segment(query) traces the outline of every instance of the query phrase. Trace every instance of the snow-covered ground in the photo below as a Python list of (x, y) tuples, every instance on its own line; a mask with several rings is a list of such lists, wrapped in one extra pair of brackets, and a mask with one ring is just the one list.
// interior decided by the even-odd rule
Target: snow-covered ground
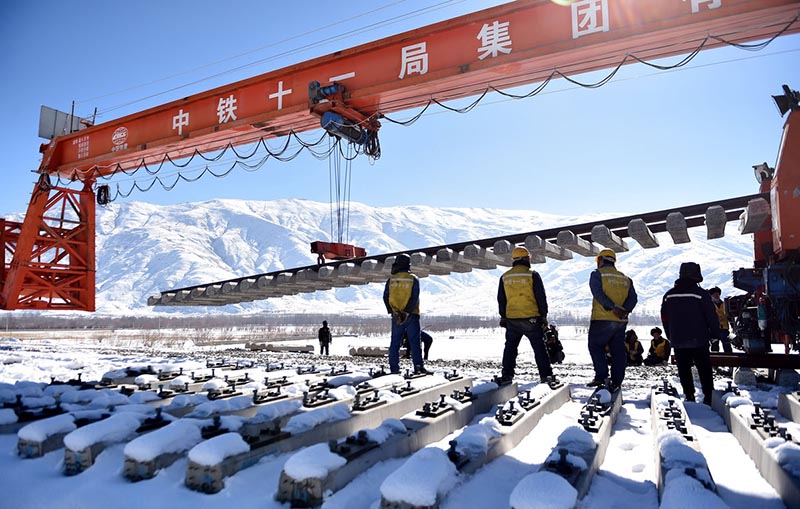
[[(0, 506), (19, 508), (69, 508), (102, 509), (195, 507), (202, 508), (279, 508), (289, 506), (275, 501), (280, 472), (294, 453), (267, 455), (254, 465), (226, 479), (224, 490), (212, 496), (193, 491), (184, 485), (187, 462), (186, 456), (159, 472), (154, 479), (131, 483), (121, 475), (128, 441), (122, 440), (105, 448), (89, 469), (75, 476), (64, 476), (64, 449), (58, 449), (40, 458), (22, 459), (16, 455), (17, 434), (0, 434)], [(351, 346), (387, 346), (388, 336), (367, 338), (334, 337), (330, 359), (307, 354), (255, 353), (241, 349), (200, 351), (187, 345), (184, 350), (157, 351), (125, 341), (124, 349), (104, 341), (20, 341), (9, 338), (0, 340), (0, 384), (0, 398), (26, 391), (26, 397), (50, 397), (37, 394), (35, 385), (22, 383), (77, 378), (80, 372), (82, 380), (98, 380), (107, 372), (131, 366), (151, 365), (166, 370), (183, 367), (185, 371), (205, 368), (205, 358), (256, 358), (263, 366), (267, 361), (306, 365), (336, 366), (344, 363), (377, 366), (386, 361), (348, 357)], [(575, 424), (579, 409), (591, 392), (583, 384), (593, 378), (583, 329), (566, 327), (560, 328), (567, 360), (554, 368), (558, 377), (573, 384), (571, 401), (543, 418), (530, 434), (515, 448), (469, 476), (444, 472), (452, 488), (441, 499), (442, 509), (476, 509), (509, 507), (509, 499), (521, 480), (541, 467), (564, 429)], [(630, 368), (623, 388), (624, 405), (614, 427), (605, 459), (586, 496), (578, 505), (583, 509), (656, 509), (659, 505), (656, 484), (656, 441), (651, 428), (649, 387), (667, 375), (678, 388), (675, 367), (659, 368)], [(785, 506), (729, 432), (720, 416), (703, 404), (685, 404), (724, 507), (777, 509)], [(435, 370), (457, 369), (476, 378), (476, 385), (487, 382), (498, 372), (503, 346), (502, 330), (493, 331), (451, 331), (435, 334), (428, 367)], [(413, 470), (431, 468), (432, 463), (415, 457), (381, 461), (324, 501), (325, 509), (364, 509), (378, 507), (382, 491), (396, 489), (397, 478), (414, 480), (431, 479), (427, 472)], [(518, 382), (523, 390), (534, 388), (537, 376), (530, 347), (524, 343), (520, 346)], [(161, 441), (150, 442), (175, 444), (176, 434), (184, 438), (182, 448), (197, 444), (196, 430), (188, 423), (160, 432)], [(742, 387), (744, 395), (770, 409), (777, 405), (779, 387)], [(242, 441), (232, 434), (219, 441), (221, 448), (241, 448)], [(777, 418), (794, 436), (800, 436), (800, 425)], [(450, 436), (428, 447), (446, 451)], [(648, 338), (649, 327), (636, 327), (639, 338)], [(85, 429), (79, 437), (84, 444), (92, 442)], [(295, 458), (294, 467), (303, 470), (303, 460)], [(716, 381), (722, 386), (726, 380), (717, 374)], [(230, 425), (232, 430), (242, 423), (238, 421)], [(692, 501), (689, 489), (683, 495)], [(288, 405), (288, 414), (297, 409)], [(133, 414), (118, 420), (131, 420)]]

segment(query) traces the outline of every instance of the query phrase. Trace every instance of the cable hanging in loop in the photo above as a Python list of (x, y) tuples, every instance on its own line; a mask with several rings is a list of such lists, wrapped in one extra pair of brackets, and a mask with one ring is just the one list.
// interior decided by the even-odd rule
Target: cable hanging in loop
[[(122, 174), (133, 179), (125, 192), (120, 182), (116, 182), (114, 195), (108, 197), (109, 203), (119, 197), (127, 198), (136, 190), (145, 192), (153, 188), (157, 182), (166, 191), (173, 189), (179, 181), (195, 182), (207, 174), (222, 179), (238, 167), (246, 171), (257, 171), (271, 158), (283, 162), (291, 161), (306, 149), (316, 159), (328, 158), (329, 162), (329, 176), (331, 187), (331, 202), (335, 197), (337, 204), (337, 221), (340, 243), (342, 230), (349, 228), (349, 206), (351, 161), (359, 155), (366, 153), (372, 162), (380, 157), (380, 146), (376, 132), (368, 139), (365, 147), (355, 147), (349, 142), (346, 149), (339, 138), (332, 138), (325, 130), (315, 141), (304, 141), (294, 130), (290, 130), (279, 149), (271, 149), (263, 136), (253, 142), (252, 150), (239, 152), (235, 136), (213, 155), (202, 152), (199, 146), (194, 147), (190, 155), (176, 160), (166, 152), (156, 164), (150, 164), (143, 158), (133, 168), (124, 168), (118, 163), (112, 167), (93, 167), (87, 170), (72, 169), (71, 179), (58, 176), (56, 185), (70, 184), (78, 180), (98, 179), (109, 180)], [(429, 98), (415, 115), (405, 120), (394, 119), (379, 111), (373, 116), (401, 126), (410, 126), (427, 113), (431, 105), (435, 104), (448, 111), (464, 114), (474, 109), (492, 92), (511, 99), (524, 99), (536, 96), (545, 90), (555, 77), (561, 77), (566, 81), (582, 88), (597, 88), (610, 82), (623, 66), (632, 60), (661, 71), (672, 70), (686, 66), (712, 41), (748, 51), (758, 51), (763, 49), (795, 25), (800, 19), (800, 13), (768, 39), (754, 44), (737, 43), (720, 36), (708, 35), (687, 55), (675, 64), (667, 65), (656, 64), (632, 53), (625, 54), (619, 62), (603, 77), (594, 83), (584, 83), (555, 68), (532, 90), (523, 94), (514, 94), (489, 83), (469, 105), (458, 108), (446, 105), (442, 99)], [(178, 169), (171, 183), (166, 183), (159, 175), (168, 164)], [(227, 168), (221, 171), (214, 171), (209, 163), (220, 163), (231, 153), (234, 159)], [(136, 176), (142, 170), (151, 178), (147, 184), (140, 184)], [(201, 169), (188, 169), (197, 157), (206, 163)], [(527, 80), (524, 75), (517, 76), (517, 82), (530, 83), (530, 73)], [(516, 86), (508, 78), (504, 89)], [(248, 162), (261, 154), (265, 154), (252, 163)], [(342, 169), (342, 159), (346, 165)]]

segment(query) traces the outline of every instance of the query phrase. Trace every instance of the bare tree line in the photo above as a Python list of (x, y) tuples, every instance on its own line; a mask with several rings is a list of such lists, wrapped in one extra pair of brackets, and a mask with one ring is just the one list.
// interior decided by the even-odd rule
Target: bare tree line
[[(327, 321), (338, 335), (352, 335), (359, 336), (380, 334), (389, 331), (389, 321), (387, 316), (374, 316), (310, 314), (276, 314), (177, 316), (123, 316), (83, 315), (66, 317), (62, 314), (5, 312), (0, 318), (0, 330), (12, 331), (27, 330), (65, 330), (86, 329), (155, 331), (147, 335), (163, 337), (166, 330), (192, 330), (190, 339), (205, 343), (211, 341), (224, 341), (226, 337), (252, 336), (251, 340), (270, 339), (272, 328), (279, 335), (286, 336), (285, 327), (294, 327), (292, 335), (299, 339), (316, 337), (316, 333), (323, 320)], [(421, 322), (424, 329), (434, 332), (456, 329), (460, 330), (494, 328), (498, 326), (498, 317), (461, 315), (429, 316), (423, 314)], [(589, 315), (585, 312), (557, 310), (549, 314), (548, 321), (568, 326), (589, 326)], [(659, 316), (635, 313), (631, 317), (630, 325), (654, 325), (660, 323)]]

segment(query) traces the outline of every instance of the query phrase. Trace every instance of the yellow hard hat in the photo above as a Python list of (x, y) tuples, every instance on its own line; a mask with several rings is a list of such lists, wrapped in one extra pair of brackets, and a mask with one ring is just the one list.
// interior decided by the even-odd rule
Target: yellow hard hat
[(600, 259), (609, 259), (614, 262), (616, 262), (616, 255), (614, 251), (610, 249), (602, 249), (598, 254), (596, 258), (596, 261), (600, 262)]
[(524, 247), (515, 247), (513, 251), (512, 252), (512, 259), (515, 260), (523, 258), (529, 258), (530, 254), (528, 250)]

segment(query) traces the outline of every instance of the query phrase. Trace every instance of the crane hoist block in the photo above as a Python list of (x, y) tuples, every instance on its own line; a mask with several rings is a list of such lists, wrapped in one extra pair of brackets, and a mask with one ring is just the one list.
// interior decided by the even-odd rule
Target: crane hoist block
[(347, 244), (341, 243), (331, 243), (319, 241), (311, 242), (311, 253), (318, 254), (318, 263), (323, 264), (325, 259), (334, 260), (343, 260), (355, 258), (367, 257), (366, 249)]

